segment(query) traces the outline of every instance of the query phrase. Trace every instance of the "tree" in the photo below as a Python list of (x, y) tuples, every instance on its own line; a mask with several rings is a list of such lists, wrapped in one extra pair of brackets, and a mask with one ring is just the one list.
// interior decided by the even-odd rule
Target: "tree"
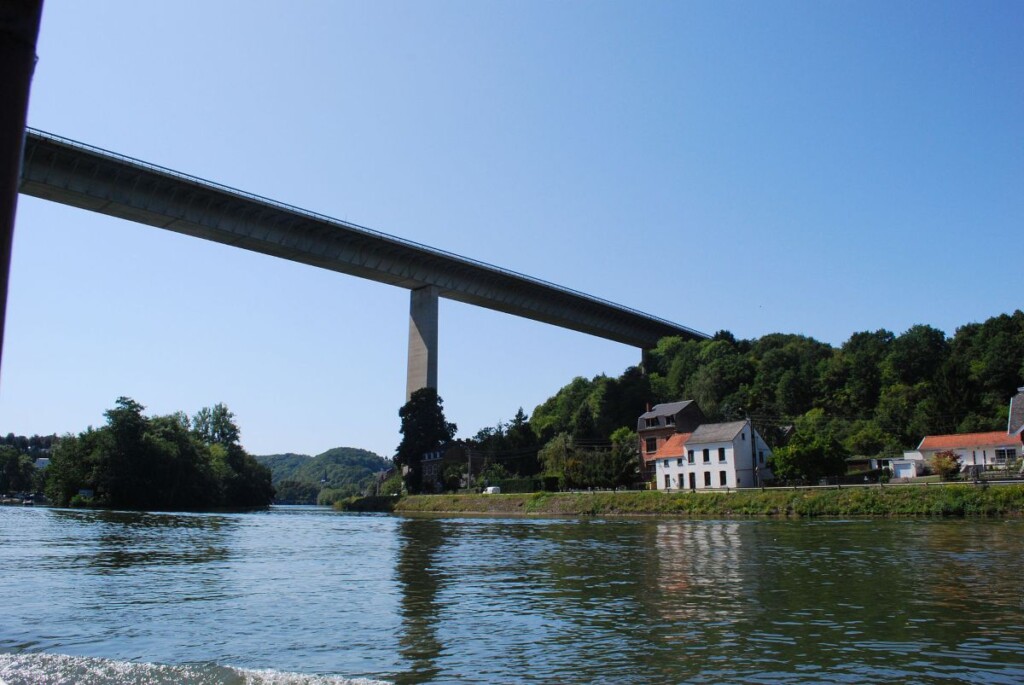
[(566, 476), (567, 469), (571, 470), (571, 464), (575, 457), (576, 447), (571, 435), (567, 433), (559, 433), (545, 444), (539, 451), (538, 458), (543, 470), (543, 477), (557, 479), (560, 488), (568, 487)]
[(930, 326), (916, 324), (889, 344), (889, 352), (882, 365), (883, 379), (889, 383), (900, 383), (912, 385), (933, 379), (948, 355), (949, 345), (943, 332)]
[(961, 460), (958, 454), (953, 451), (941, 451), (934, 454), (931, 461), (931, 468), (944, 480), (952, 480), (959, 475), (961, 467)]
[(25, 492), (33, 489), (34, 464), (32, 459), (14, 447), (4, 444), (0, 449), (0, 493), (11, 492)]
[[(269, 470), (259, 464), (236, 443), (204, 442), (211, 434), (202, 435), (189, 429), (187, 418), (181, 412), (167, 416), (145, 417), (142, 404), (122, 396), (114, 408), (106, 411), (107, 425), (97, 430), (90, 429), (76, 436), (65, 436), (54, 448), (47, 472), (46, 495), (57, 505), (82, 504), (133, 509), (203, 509), (216, 506), (237, 507), (266, 506), (273, 496)], [(237, 428), (230, 421), (231, 413), (221, 404), (220, 416), (228, 421), (221, 436), (237, 435)], [(93, 492), (86, 502), (78, 494), (85, 489)]]
[(783, 481), (794, 482), (815, 483), (824, 478), (835, 478), (843, 476), (846, 471), (845, 457), (849, 454), (830, 429), (823, 428), (829, 422), (821, 410), (813, 410), (798, 421), (796, 431), (787, 446), (776, 449), (771, 460), (771, 470), (776, 477)]
[(410, 399), (399, 411), (401, 422), (400, 431), (403, 437), (396, 451), (394, 462), (399, 469), (406, 468), (405, 484), (409, 492), (414, 493), (419, 492), (422, 482), (421, 461), (423, 454), (437, 449), (453, 439), (457, 429), (456, 424), (447, 422), (443, 410), (443, 400), (437, 393), (436, 389), (427, 387), (413, 392)]
[(234, 421), (234, 414), (222, 403), (217, 403), (212, 408), (204, 407), (195, 414), (192, 420), (193, 431), (208, 445), (212, 444), (233, 445), (238, 444), (240, 437), (240, 432)]
[(623, 427), (611, 434), (611, 464), (612, 468), (610, 482), (611, 487), (630, 486), (637, 482), (639, 475), (639, 444), (637, 434), (628, 427)]

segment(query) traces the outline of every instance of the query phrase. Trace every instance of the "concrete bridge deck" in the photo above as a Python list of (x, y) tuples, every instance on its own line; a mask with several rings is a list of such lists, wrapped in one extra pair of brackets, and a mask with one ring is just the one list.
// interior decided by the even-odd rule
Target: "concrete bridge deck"
[[(412, 290), (409, 387), (436, 386), (437, 297), (443, 297), (578, 331), (644, 349), (652, 348), (661, 337), (673, 335), (691, 339), (708, 337), (690, 328), (554, 284), (181, 173), (44, 132), (27, 129), (19, 191), (24, 194)], [(426, 368), (413, 371), (413, 359), (423, 357)]]

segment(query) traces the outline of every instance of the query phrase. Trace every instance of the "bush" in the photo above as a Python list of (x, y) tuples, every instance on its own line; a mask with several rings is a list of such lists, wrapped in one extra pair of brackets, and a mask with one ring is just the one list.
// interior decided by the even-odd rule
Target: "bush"
[(936, 453), (931, 460), (931, 466), (934, 472), (938, 474), (944, 481), (953, 480), (959, 476), (961, 465), (960, 457), (954, 451), (942, 451)]
[(381, 496), (394, 496), (403, 494), (404, 488), (404, 482), (401, 474), (397, 472), (387, 479), (381, 484), (379, 492)]

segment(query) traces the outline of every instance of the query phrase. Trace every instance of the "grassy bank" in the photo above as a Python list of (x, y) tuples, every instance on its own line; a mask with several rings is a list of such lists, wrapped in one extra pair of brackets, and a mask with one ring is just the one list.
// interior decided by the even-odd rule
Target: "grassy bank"
[(983, 487), (967, 484), (938, 486), (896, 486), (861, 488), (785, 490), (781, 489), (696, 493), (637, 492), (548, 493), (494, 495), (423, 495), (398, 498), (365, 498), (339, 503), (338, 508), (353, 511), (392, 511), (396, 513), (435, 513), (592, 516), (629, 516), (652, 515), (715, 517), (922, 516), (1018, 516), (1024, 513), (1024, 485), (1006, 485)]

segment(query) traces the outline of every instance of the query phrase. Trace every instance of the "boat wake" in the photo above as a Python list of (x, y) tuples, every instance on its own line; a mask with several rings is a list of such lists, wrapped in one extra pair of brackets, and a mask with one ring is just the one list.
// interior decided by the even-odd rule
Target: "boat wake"
[(0, 654), (0, 685), (135, 685), (144, 683), (148, 685), (387, 685), (384, 681), (323, 675), (314, 675), (267, 670), (249, 669), (213, 664), (166, 665), (42, 653)]

